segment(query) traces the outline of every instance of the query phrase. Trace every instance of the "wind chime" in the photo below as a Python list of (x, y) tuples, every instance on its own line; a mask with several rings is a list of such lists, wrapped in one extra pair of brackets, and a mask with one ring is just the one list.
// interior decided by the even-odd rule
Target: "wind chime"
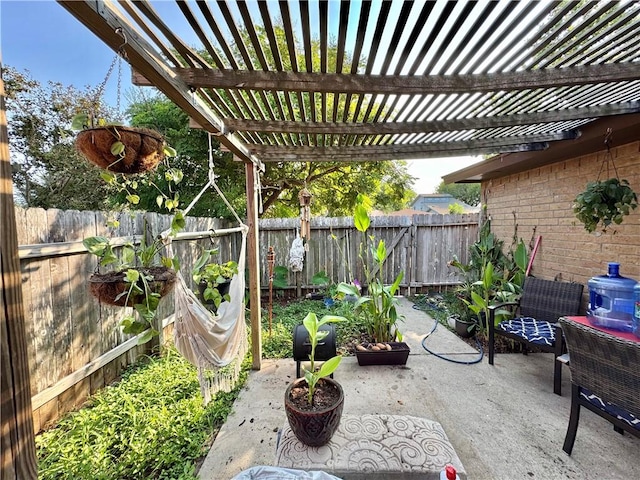
[[(300, 229), (300, 237), (308, 242), (310, 238), (310, 234), (311, 230), (310, 221), (311, 214), (310, 213), (310, 206), (312, 198), (312, 194), (307, 190), (306, 186), (299, 192), (298, 199), (299, 197), (300, 207), (301, 224)], [(305, 250), (307, 250), (309, 246), (305, 245)]]

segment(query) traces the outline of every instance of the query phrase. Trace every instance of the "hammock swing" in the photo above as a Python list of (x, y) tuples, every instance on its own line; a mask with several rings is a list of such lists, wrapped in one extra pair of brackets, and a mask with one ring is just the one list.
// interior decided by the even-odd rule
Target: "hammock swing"
[[(213, 187), (238, 221), (240, 227), (216, 231), (179, 233), (173, 239), (190, 239), (203, 238), (236, 232), (241, 232), (242, 238), (238, 264), (238, 271), (231, 280), (229, 292), (230, 301), (223, 301), (218, 308), (216, 315), (207, 309), (187, 285), (182, 274), (178, 272), (174, 291), (175, 307), (174, 340), (177, 350), (191, 363), (197, 368), (201, 392), (206, 406), (216, 392), (232, 390), (239, 375), (242, 361), (247, 351), (247, 334), (245, 322), (244, 294), (245, 290), (245, 255), (248, 226), (244, 224), (215, 182), (211, 141), (211, 134), (209, 134), (209, 180), (184, 212), (185, 216), (197, 202), (208, 188)], [(170, 250), (172, 237), (165, 235)]]

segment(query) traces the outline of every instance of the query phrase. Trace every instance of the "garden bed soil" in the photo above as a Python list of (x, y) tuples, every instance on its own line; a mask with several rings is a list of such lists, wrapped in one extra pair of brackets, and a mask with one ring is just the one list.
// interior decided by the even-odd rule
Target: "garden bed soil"
[(290, 401), (297, 409), (310, 412), (321, 411), (336, 405), (340, 397), (340, 391), (331, 383), (325, 382), (321, 379), (316, 386), (313, 398), (313, 404), (310, 405), (307, 398), (309, 389), (306, 383), (291, 389)]

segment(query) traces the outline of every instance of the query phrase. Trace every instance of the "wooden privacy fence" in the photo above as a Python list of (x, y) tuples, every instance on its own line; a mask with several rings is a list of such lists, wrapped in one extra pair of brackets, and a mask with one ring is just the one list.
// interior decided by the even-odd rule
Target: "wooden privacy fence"
[[(124, 312), (123, 308), (102, 305), (88, 293), (87, 279), (97, 268), (97, 258), (87, 253), (82, 243), (83, 238), (96, 235), (130, 238), (142, 235), (146, 226), (147, 232), (156, 235), (170, 227), (169, 215), (145, 214), (122, 215), (117, 229), (106, 228), (107, 219), (102, 212), (25, 209), (16, 208), (16, 219), (25, 313), (35, 431), (39, 431), (63, 413), (81, 404), (88, 396), (117, 379), (124, 368), (134, 362), (140, 354), (148, 353), (149, 346), (138, 346), (136, 338), (122, 333), (119, 324)], [(466, 263), (469, 246), (476, 240), (478, 232), (478, 215), (430, 215), (373, 217), (369, 233), (377, 240), (384, 239), (389, 252), (383, 275), (385, 282), (390, 283), (401, 270), (405, 272), (402, 291), (455, 284), (460, 280), (446, 266), (454, 255)], [(314, 218), (303, 271), (298, 274), (288, 273), (288, 284), (309, 290), (313, 275), (324, 270), (333, 282), (364, 278), (358, 254), (363, 237), (354, 227), (351, 217), (339, 218)], [(299, 218), (286, 219), (264, 219), (260, 221), (259, 251), (262, 289), (268, 288), (267, 249), (274, 246), (277, 265), (288, 266), (290, 248), (299, 228)], [(173, 241), (171, 246), (181, 262), (181, 271), (188, 284), (192, 286), (190, 270), (204, 248), (219, 247), (218, 261), (237, 260), (241, 239), (239, 232), (230, 235)], [(234, 226), (217, 219), (187, 217), (185, 232), (222, 230)], [(167, 329), (172, 322), (173, 298), (170, 294), (161, 304), (158, 313)]]
[[(462, 279), (446, 264), (455, 256), (465, 264), (467, 260), (469, 248), (478, 238), (478, 214), (450, 215), (424, 214), (409, 216), (371, 216), (371, 225), (367, 233), (367, 238), (355, 229), (352, 217), (332, 218), (320, 217), (313, 218), (311, 222), (311, 237), (307, 243), (304, 270), (298, 274), (288, 273), (287, 284), (298, 285), (303, 289), (313, 288), (312, 277), (323, 270), (334, 283), (356, 279), (362, 282), (364, 278), (363, 266), (360, 258), (361, 244), (367, 249), (381, 240), (385, 241), (388, 256), (384, 267), (383, 280), (390, 285), (401, 270), (405, 273), (402, 285), (402, 293), (429, 288), (458, 284)], [(261, 283), (263, 288), (268, 281), (266, 253), (269, 246), (274, 246), (276, 265), (288, 267), (290, 248), (298, 233), (299, 219), (295, 218), (260, 220)]]
[[(125, 309), (101, 304), (89, 294), (87, 284), (90, 276), (97, 268), (97, 257), (87, 253), (82, 243), (83, 238), (96, 235), (112, 237), (132, 238), (143, 234), (145, 223), (148, 234), (157, 235), (170, 226), (170, 216), (157, 214), (121, 215), (119, 228), (111, 229), (106, 228), (107, 219), (102, 212), (31, 209), (16, 208), (16, 220), (25, 312), (34, 421), (34, 429), (38, 431), (67, 411), (82, 403), (88, 396), (117, 379), (124, 368), (134, 362), (139, 355), (149, 353), (149, 344), (138, 346), (136, 338), (122, 333), (119, 324)], [(192, 284), (190, 269), (204, 248), (219, 247), (218, 262), (236, 258), (240, 248), (240, 234), (227, 236), (172, 242), (172, 249), (181, 261), (181, 270), (188, 284)], [(218, 230), (229, 226), (218, 219), (186, 217), (187, 231)], [(171, 323), (173, 310), (173, 295), (169, 296), (161, 301), (158, 313), (165, 326)]]

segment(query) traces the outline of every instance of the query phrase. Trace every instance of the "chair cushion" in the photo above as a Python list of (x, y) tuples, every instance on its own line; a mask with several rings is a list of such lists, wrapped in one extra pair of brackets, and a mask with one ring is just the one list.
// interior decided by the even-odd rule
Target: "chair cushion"
[(604, 402), (600, 397), (594, 394), (589, 390), (581, 387), (580, 392), (581, 396), (599, 409), (627, 423), (635, 429), (640, 431), (640, 419), (636, 417), (632, 414), (614, 404), (608, 402)]
[(503, 321), (496, 327), (508, 333), (514, 334), (533, 344), (553, 346), (555, 342), (555, 326), (550, 322), (539, 320), (529, 317), (522, 317)]

